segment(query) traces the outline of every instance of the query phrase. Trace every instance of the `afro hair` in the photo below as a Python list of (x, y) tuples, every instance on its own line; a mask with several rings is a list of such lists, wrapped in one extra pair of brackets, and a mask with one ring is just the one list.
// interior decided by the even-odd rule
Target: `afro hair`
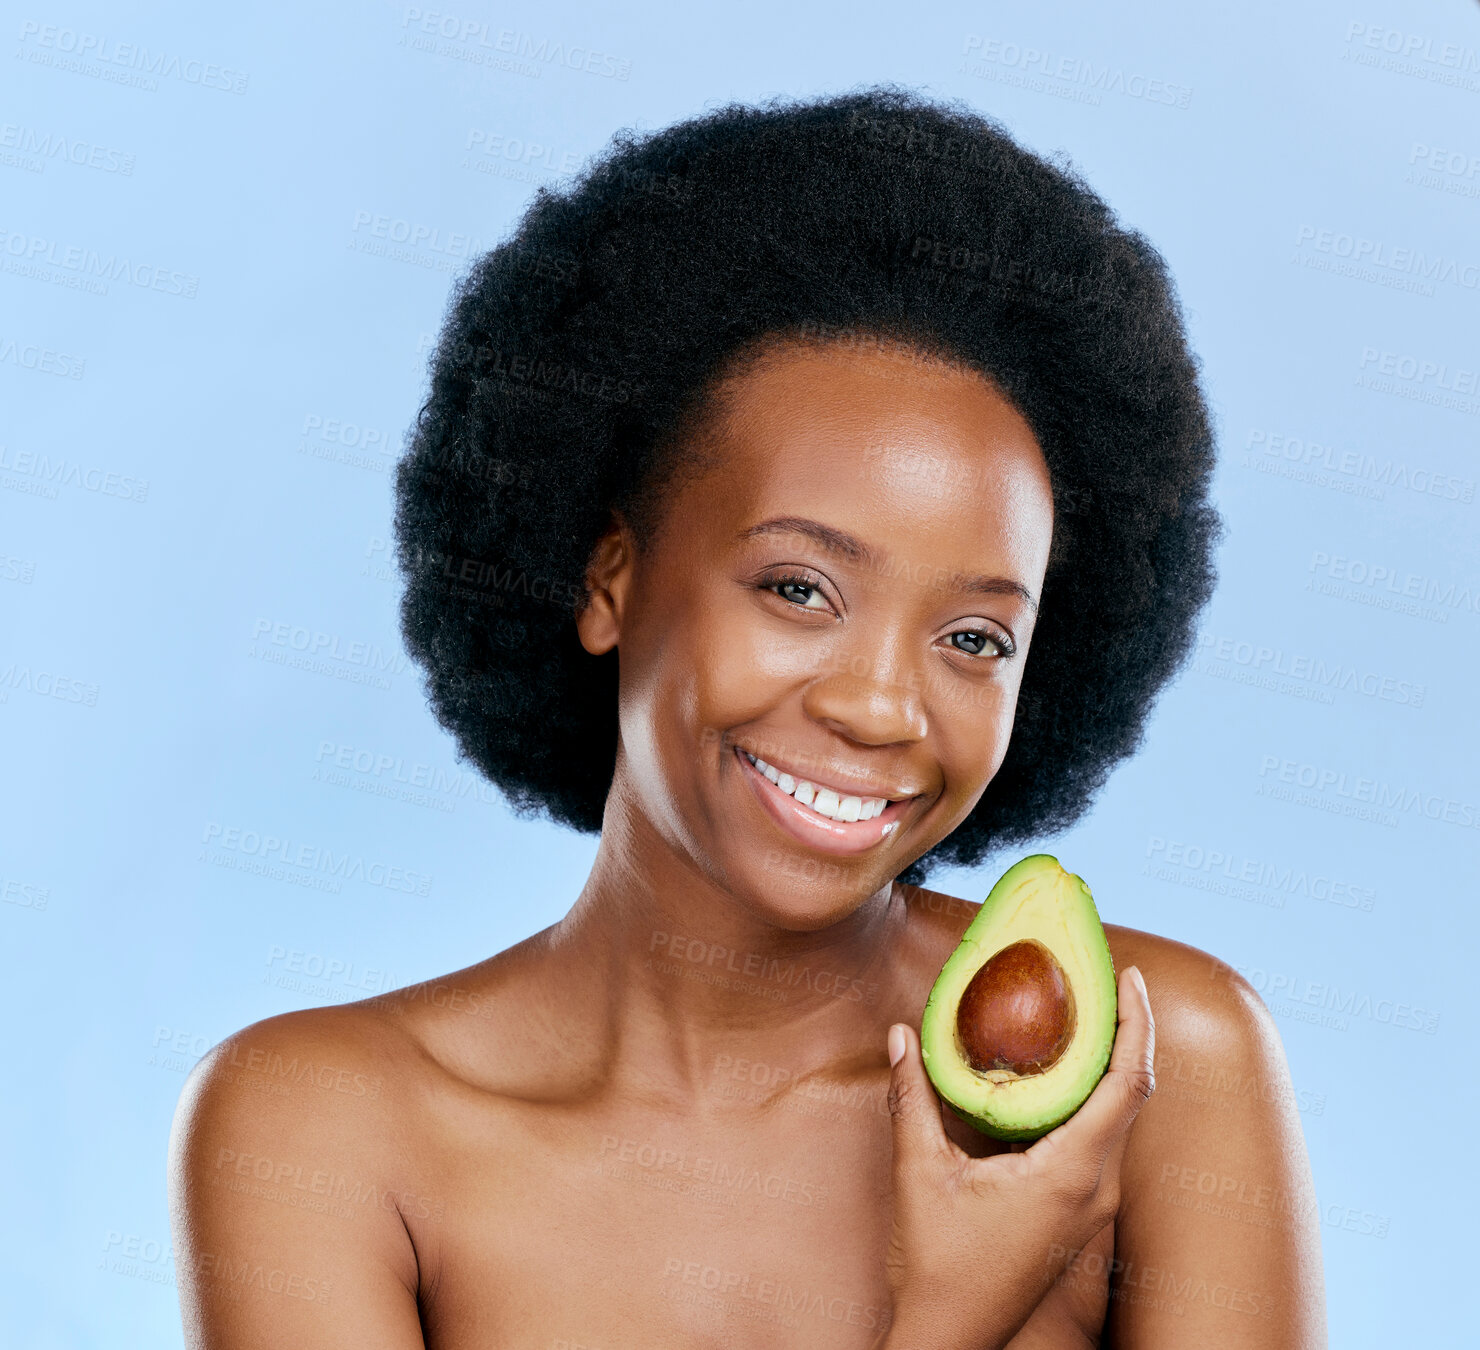
[(431, 363), (429, 390), (396, 471), (395, 537), (403, 577), (402, 630), (439, 722), (521, 816), (540, 812), (581, 832), (599, 832), (618, 748), (617, 653), (588, 655), (576, 635), (589, 556), (616, 508), (634, 528), (639, 548), (652, 547), (674, 476), (695, 464), (706, 397), (741, 354), (787, 336), (842, 345), (889, 341), (961, 363), (992, 380), (1033, 428), (1051, 474), (1056, 528), (1007, 756), (968, 818), (899, 877), (922, 883), (934, 863), (974, 866), (990, 851), (1064, 830), (1083, 815), (1114, 764), (1139, 748), (1153, 699), (1190, 653), (1196, 617), (1215, 586), (1212, 552), (1224, 528), (1208, 497), (1215, 446), (1173, 283), (1157, 250), (1126, 227), (1072, 169), (1021, 148), (1000, 125), (965, 107), (888, 86), (825, 98), (728, 105), (653, 133), (623, 132), (565, 186), (539, 188), (511, 238), (479, 257), (456, 285)]

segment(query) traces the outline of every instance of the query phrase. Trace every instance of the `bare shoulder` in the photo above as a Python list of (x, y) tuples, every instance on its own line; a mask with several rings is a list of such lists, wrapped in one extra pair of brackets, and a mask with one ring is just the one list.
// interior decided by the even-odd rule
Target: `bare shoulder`
[(366, 1114), (365, 1107), (350, 1104), (380, 1102), (390, 1105), (388, 1085), (404, 1081), (406, 1070), (418, 1053), (405, 1021), (366, 1002), (310, 1009), (268, 1017), (237, 1031), (212, 1048), (191, 1071), (180, 1100), (176, 1121), (188, 1130), (214, 1126), (225, 1119), (241, 1127), (255, 1119), (291, 1120), (302, 1116), (305, 1127), (315, 1120), (344, 1119)]
[(1131, 1128), (1121, 1168), (1121, 1205), (1116, 1220), (1116, 1261), (1107, 1326), (1114, 1344), (1185, 1344), (1325, 1346), (1325, 1323), (1319, 1213), (1294, 1084), (1273, 1018), (1250, 983), (1218, 957), (1183, 942), (1109, 924), (1105, 928), (1117, 969), (1134, 964), (1143, 974), (1155, 1024), (1155, 1089)]
[(415, 1173), (397, 1149), (406, 1117), (408, 1066), (416, 1062), (416, 1047), (394, 1019), (360, 1005), (291, 1012), (252, 1024), (215, 1046), (191, 1072), (177, 1108), (169, 1148), (169, 1201), (187, 1346), (281, 1343), (347, 1346), (368, 1337), (388, 1346), (418, 1346), (419, 1253), (412, 1235), (417, 1194)]
[(1303, 1160), (1304, 1152), (1295, 1094), (1282, 1042), (1271, 1013), (1248, 981), (1221, 959), (1189, 944), (1133, 929), (1107, 924), (1106, 930), (1117, 970), (1135, 964), (1145, 980), (1154, 1023), (1156, 1090), (1136, 1121), (1126, 1159), (1127, 1169), (1147, 1181), (1166, 1168), (1170, 1150), (1202, 1149), (1204, 1156), (1235, 1153), (1238, 1135), (1247, 1143), (1262, 1141), (1274, 1149), (1297, 1147)]
[(410, 1106), (421, 1052), (403, 1020), (365, 1003), (290, 1012), (254, 1022), (213, 1047), (192, 1070), (177, 1106), (170, 1146), (171, 1209), (197, 1218), (226, 1209), (252, 1216), (254, 1224), (277, 1203), (300, 1213), (334, 1213), (336, 1196), (355, 1189), (347, 1177), (374, 1186), (386, 1182), (391, 1166), (388, 1145)]
[(498, 1118), (500, 1048), (517, 1040), (509, 1018), (518, 1000), (501, 996), (511, 979), (508, 962), (496, 957), (480, 965), (351, 1004), (290, 1012), (252, 1023), (212, 1048), (190, 1074), (176, 1111), (169, 1149), (169, 1196), (187, 1346), (277, 1344), (421, 1346), (419, 1310), (436, 1291), (448, 1218), (455, 1205), (440, 1163), (446, 1151), (443, 1126), (460, 1102), (489, 1106), (483, 1117)]
[(192, 1130), (229, 1123), (233, 1128), (331, 1134), (339, 1149), (367, 1152), (383, 1144), (396, 1120), (414, 1118), (432, 1095), (477, 1068), (479, 1060), (497, 1061), (497, 1045), (514, 1040), (517, 998), (510, 998), (511, 953), (503, 953), (480, 964), (352, 1003), (300, 1010), (265, 1018), (229, 1036), (205, 1055), (188, 1078), (177, 1113), (176, 1130), (183, 1143)]
[[(212, 1173), (230, 1165), (245, 1176), (245, 1145), (323, 1147), (370, 1170), (415, 1162), (416, 1152), (407, 1142), (424, 1134), (435, 1102), (468, 1090), (491, 1100), (520, 1087), (521, 1047), (529, 1038), (523, 1023), (534, 966), (530, 939), (475, 965), (352, 1003), (294, 1011), (262, 1019), (229, 1036), (203, 1057), (188, 1079), (176, 1113), (173, 1152), (179, 1163), (208, 1164)], [(221, 1136), (223, 1144), (212, 1154), (202, 1153), (197, 1140)]]
[(1220, 1053), (1281, 1054), (1279, 1037), (1270, 1013), (1256, 991), (1232, 966), (1209, 952), (1174, 939), (1109, 923), (1104, 926), (1116, 969), (1137, 965), (1146, 983), (1158, 1034), (1158, 1049), (1198, 1047)]

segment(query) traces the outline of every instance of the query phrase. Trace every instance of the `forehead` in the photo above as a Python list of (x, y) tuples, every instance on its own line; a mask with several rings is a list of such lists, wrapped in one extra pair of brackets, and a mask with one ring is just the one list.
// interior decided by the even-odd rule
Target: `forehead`
[(963, 541), (990, 539), (1031, 572), (1041, 545), (1044, 561), (1053, 518), (1050, 473), (1030, 425), (987, 377), (969, 367), (934, 358), (902, 345), (788, 344), (769, 348), (720, 385), (714, 407), (720, 461), (704, 481), (709, 490), (705, 514), (732, 522), (785, 513), (810, 515), (892, 549), (930, 549), (933, 555), (958, 551)]

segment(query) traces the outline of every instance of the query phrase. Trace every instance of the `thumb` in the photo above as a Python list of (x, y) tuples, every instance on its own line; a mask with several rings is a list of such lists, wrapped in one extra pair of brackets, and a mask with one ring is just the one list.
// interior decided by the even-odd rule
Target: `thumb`
[(892, 1062), (888, 1103), (892, 1120), (895, 1163), (914, 1162), (949, 1152), (950, 1145), (942, 1124), (940, 1103), (924, 1067), (917, 1033), (908, 1024), (896, 1023), (889, 1028), (889, 1051)]

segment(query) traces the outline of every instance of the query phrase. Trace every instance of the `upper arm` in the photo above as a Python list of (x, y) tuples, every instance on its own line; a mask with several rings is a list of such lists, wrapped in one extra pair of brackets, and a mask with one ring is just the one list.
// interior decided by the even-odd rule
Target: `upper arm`
[(192, 1350), (246, 1350), (267, 1345), (409, 1350), (423, 1346), (418, 1314), (416, 1253), (399, 1211), (386, 1141), (393, 1137), (383, 1076), (364, 1049), (308, 1013), (274, 1018), (248, 1028), (214, 1048), (191, 1074), (177, 1110), (170, 1142), (169, 1180), (170, 1204), (185, 1341)]
[(1168, 956), (1138, 954), (1156, 1022), (1156, 1089), (1131, 1130), (1124, 1163), (1106, 1344), (1128, 1348), (1216, 1345), (1234, 1350), (1268, 1347), (1296, 1350), (1327, 1345), (1318, 1207), (1289, 1072), (1274, 1021), (1254, 990), (1232, 969), (1193, 949), (1170, 943)]

